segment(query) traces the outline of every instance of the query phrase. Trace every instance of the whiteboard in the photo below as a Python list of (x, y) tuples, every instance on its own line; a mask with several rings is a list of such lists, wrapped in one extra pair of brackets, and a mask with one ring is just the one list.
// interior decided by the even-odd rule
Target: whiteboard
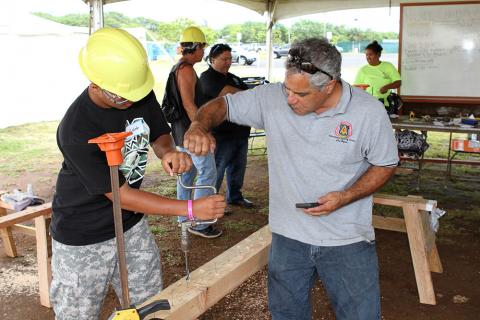
[(469, 3), (428, 4), (401, 4), (401, 17), (399, 67), (402, 79), (400, 91), (402, 98), (413, 101), (432, 100), (480, 101), (480, 0)]

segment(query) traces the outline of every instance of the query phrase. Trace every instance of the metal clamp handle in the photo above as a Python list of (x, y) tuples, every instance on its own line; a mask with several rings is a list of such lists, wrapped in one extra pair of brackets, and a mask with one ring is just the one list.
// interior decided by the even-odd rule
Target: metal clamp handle
[[(183, 183), (182, 178), (182, 174), (178, 173), (177, 175), (177, 179), (182, 187), (189, 190), (200, 189), (211, 189), (215, 195), (216, 193), (217, 195), (217, 189), (213, 186), (207, 185), (203, 185), (187, 186)], [(218, 219), (216, 217), (215, 219), (209, 220), (203, 220), (197, 221), (195, 220), (191, 221), (187, 220), (181, 223), (189, 224), (188, 225), (188, 227), (192, 227), (200, 225), (208, 225), (216, 223)]]

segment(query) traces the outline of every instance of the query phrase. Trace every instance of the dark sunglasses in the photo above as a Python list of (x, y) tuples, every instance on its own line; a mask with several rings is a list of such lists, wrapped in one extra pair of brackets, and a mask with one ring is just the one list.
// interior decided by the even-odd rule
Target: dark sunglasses
[(293, 64), (298, 68), (303, 71), (310, 74), (315, 74), (316, 72), (320, 72), (328, 76), (332, 80), (334, 79), (332, 75), (325, 71), (317, 67), (312, 63), (311, 62), (304, 59), (298, 54), (298, 50), (292, 49), (289, 50), (288, 58), (288, 62)]
[(225, 51), (230, 51), (232, 50), (230, 46), (226, 44), (216, 44), (211, 48), (209, 56), (212, 57), (217, 56), (215, 55), (220, 54), (224, 52)]

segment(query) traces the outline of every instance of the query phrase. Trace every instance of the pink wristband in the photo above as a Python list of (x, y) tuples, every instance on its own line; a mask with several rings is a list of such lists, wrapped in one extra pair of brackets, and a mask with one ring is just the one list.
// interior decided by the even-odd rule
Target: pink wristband
[(189, 220), (193, 220), (195, 219), (193, 213), (193, 202), (192, 200), (188, 200), (187, 203), (187, 210), (188, 218)]

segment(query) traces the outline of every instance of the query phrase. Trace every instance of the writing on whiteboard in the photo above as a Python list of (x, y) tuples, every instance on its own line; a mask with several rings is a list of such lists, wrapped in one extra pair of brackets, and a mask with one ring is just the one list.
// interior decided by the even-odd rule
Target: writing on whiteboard
[(402, 6), (402, 35), (400, 72), (402, 76), (401, 94), (411, 96), (434, 96), (471, 97), (479, 97), (480, 69), (480, 4), (427, 4), (420, 6)]

